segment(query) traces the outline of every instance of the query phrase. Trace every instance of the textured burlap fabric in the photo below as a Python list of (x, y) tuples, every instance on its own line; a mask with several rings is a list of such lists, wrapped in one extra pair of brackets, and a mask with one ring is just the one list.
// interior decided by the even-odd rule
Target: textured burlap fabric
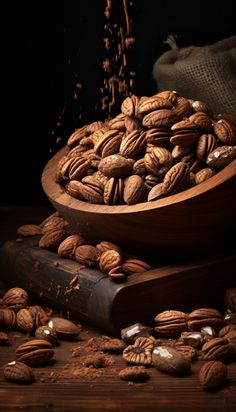
[(223, 113), (221, 112), (236, 114), (236, 36), (224, 39), (208, 46), (196, 47), (192, 46), (184, 48), (178, 48), (171, 35), (168, 42), (172, 49), (164, 53), (158, 58), (153, 67), (153, 76), (157, 84), (158, 91), (169, 90), (175, 90), (181, 95), (185, 97), (197, 100), (201, 100), (208, 104), (214, 113)]

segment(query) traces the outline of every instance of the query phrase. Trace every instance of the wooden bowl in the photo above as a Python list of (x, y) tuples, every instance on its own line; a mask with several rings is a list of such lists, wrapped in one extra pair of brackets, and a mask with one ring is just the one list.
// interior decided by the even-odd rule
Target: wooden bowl
[(121, 246), (126, 250), (135, 251), (136, 253), (151, 254), (157, 257), (162, 255), (179, 254), (183, 257), (187, 253), (198, 253), (215, 248), (227, 240), (236, 228), (236, 159), (226, 167), (208, 180), (196, 186), (182, 192), (156, 201), (140, 203), (135, 205), (122, 205), (112, 206), (92, 204), (78, 200), (68, 195), (59, 184), (55, 183), (55, 174), (58, 161), (66, 152), (67, 148), (65, 147), (54, 155), (45, 167), (42, 176), (42, 186), (49, 200), (55, 208), (70, 224), (73, 229), (79, 232), (91, 242), (98, 242), (104, 240), (113, 242)]

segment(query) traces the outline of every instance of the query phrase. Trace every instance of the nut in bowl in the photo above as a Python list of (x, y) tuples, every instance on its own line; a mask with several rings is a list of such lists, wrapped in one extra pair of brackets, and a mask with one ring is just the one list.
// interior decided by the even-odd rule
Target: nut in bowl
[(121, 106), (121, 113), (111, 120), (94, 122), (77, 129), (69, 138), (66, 146), (53, 156), (44, 169), (42, 177), (42, 186), (51, 203), (68, 222), (75, 231), (90, 240), (96, 242), (106, 239), (136, 252), (162, 254), (197, 253), (213, 248), (228, 238), (236, 226), (235, 208), (236, 200), (236, 116), (225, 114), (213, 115), (207, 106), (183, 97), (172, 91), (164, 91), (149, 97), (138, 97), (133, 95), (125, 98)]

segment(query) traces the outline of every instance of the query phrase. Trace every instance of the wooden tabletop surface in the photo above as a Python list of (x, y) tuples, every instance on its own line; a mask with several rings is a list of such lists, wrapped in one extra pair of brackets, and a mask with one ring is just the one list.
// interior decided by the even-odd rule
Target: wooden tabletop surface
[[(121, 355), (109, 355), (110, 363), (104, 368), (96, 370), (98, 376), (68, 377), (63, 371), (70, 366), (70, 371), (75, 370), (82, 361), (83, 356), (93, 353), (88, 349), (87, 342), (92, 337), (104, 335), (105, 333), (83, 323), (81, 335), (74, 341), (61, 341), (55, 349), (54, 361), (49, 365), (42, 367), (34, 368), (36, 380), (33, 384), (28, 385), (16, 384), (8, 382), (3, 378), (2, 365), (15, 359), (15, 348), (29, 338), (25, 335), (17, 331), (9, 332), (10, 344), (6, 346), (0, 346), (0, 411), (24, 411), (41, 412), (46, 411), (53, 412), (76, 411), (81, 412), (100, 411), (155, 412), (159, 411), (168, 412), (200, 411), (229, 412), (236, 410), (236, 362), (228, 364), (228, 378), (226, 384), (217, 391), (205, 391), (200, 387), (198, 379), (198, 371), (203, 361), (192, 362), (192, 371), (190, 375), (183, 377), (173, 377), (160, 372), (153, 367), (148, 369), (150, 377), (147, 381), (138, 383), (119, 380), (118, 371), (127, 366)], [(26, 223), (38, 223), (53, 210), (49, 207), (1, 207), (0, 212), (0, 242), (15, 238), (16, 228), (20, 225)], [(77, 348), (77, 357), (72, 356), (72, 348)]]

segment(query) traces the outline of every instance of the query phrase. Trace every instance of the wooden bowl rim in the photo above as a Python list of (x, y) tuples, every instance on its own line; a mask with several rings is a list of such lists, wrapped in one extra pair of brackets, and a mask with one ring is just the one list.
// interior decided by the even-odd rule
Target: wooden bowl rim
[(57, 152), (47, 163), (43, 170), (41, 181), (43, 189), (48, 198), (61, 204), (61, 205), (69, 207), (79, 211), (90, 213), (113, 214), (126, 214), (155, 210), (180, 203), (188, 200), (194, 197), (203, 195), (204, 193), (217, 187), (235, 176), (236, 176), (236, 159), (234, 160), (228, 165), (213, 176), (200, 184), (179, 193), (154, 201), (140, 203), (133, 205), (100, 205), (82, 201), (72, 197), (65, 192), (61, 185), (55, 182), (55, 173), (57, 164), (61, 158), (65, 155), (68, 149), (67, 146), (65, 146)]

